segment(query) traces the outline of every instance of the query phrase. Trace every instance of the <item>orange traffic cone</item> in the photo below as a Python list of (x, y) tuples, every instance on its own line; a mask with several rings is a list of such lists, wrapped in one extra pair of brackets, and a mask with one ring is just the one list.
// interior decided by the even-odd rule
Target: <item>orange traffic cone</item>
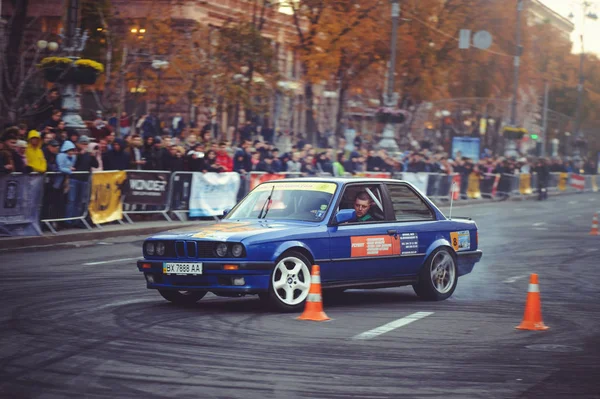
[(599, 235), (598, 226), (598, 212), (596, 212), (593, 217), (591, 230), (589, 234), (595, 236)]
[(321, 289), (320, 272), (320, 268), (317, 264), (312, 266), (311, 280), (311, 284), (308, 297), (306, 303), (305, 309), (301, 316), (298, 317), (298, 320), (325, 321), (330, 320), (323, 310)]
[(546, 330), (550, 327), (544, 325), (542, 319), (540, 294), (538, 282), (538, 274), (531, 274), (525, 310), (524, 318), (520, 325), (516, 327), (516, 329), (537, 331)]

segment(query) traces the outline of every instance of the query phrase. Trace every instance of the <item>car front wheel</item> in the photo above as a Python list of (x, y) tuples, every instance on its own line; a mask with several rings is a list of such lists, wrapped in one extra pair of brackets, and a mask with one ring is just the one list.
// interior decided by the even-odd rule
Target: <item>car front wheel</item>
[(278, 310), (288, 312), (297, 311), (302, 308), (309, 293), (311, 282), (311, 278), (309, 268), (310, 263), (306, 257), (299, 253), (291, 251), (284, 254), (278, 261), (271, 275), (271, 278), (268, 297), (270, 304)]
[(453, 293), (457, 284), (457, 270), (455, 258), (451, 252), (446, 248), (439, 248), (432, 253), (427, 260), (424, 265), (419, 276), (419, 282), (413, 286), (417, 295), (423, 299), (433, 301), (441, 301), (450, 297)]
[(178, 305), (191, 305), (197, 302), (204, 297), (208, 293), (205, 291), (187, 291), (165, 290), (158, 290), (162, 297), (168, 301)]

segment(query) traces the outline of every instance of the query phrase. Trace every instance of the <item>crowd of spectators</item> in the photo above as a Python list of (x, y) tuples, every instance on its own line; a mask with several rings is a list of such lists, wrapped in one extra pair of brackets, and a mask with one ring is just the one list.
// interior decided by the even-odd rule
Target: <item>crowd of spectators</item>
[[(133, 123), (127, 114), (112, 115), (107, 121), (99, 111), (95, 120), (88, 123), (89, 136), (66, 128), (60, 109), (52, 109), (46, 112), (47, 119), (31, 130), (26, 124), (6, 127), (0, 138), (0, 173), (25, 172), (61, 172), (51, 179), (48, 195), (53, 204), (65, 198), (66, 208), (64, 213), (67, 217), (77, 215), (82, 196), (88, 191), (87, 176), (75, 173), (108, 170), (142, 170), (220, 172), (238, 172), (242, 174), (253, 171), (275, 173), (286, 172), (306, 176), (326, 175), (345, 176), (365, 172), (419, 172), (449, 174), (458, 173), (466, 178), (473, 173), (482, 175), (502, 173), (509, 174), (534, 172), (540, 165), (537, 159), (498, 157), (485, 150), (477, 162), (457, 154), (451, 156), (441, 147), (415, 148), (396, 154), (390, 154), (369, 142), (371, 138), (358, 135), (350, 145), (342, 138), (329, 141), (329, 147), (318, 149), (306, 141), (303, 136), (287, 132), (276, 132), (247, 123), (237, 134), (231, 134), (233, 141), (228, 140), (210, 123), (200, 128), (187, 125), (179, 114), (166, 126), (162, 125), (151, 115), (144, 115)], [(597, 174), (596, 164), (591, 160), (580, 163), (554, 158), (543, 163), (544, 168), (551, 172), (575, 172)], [(46, 213), (52, 214), (54, 207), (46, 207)], [(48, 103), (53, 104), (50, 96)]]
[[(6, 128), (0, 139), (0, 173), (23, 172), (59, 172), (65, 173), (123, 169), (216, 172), (288, 172), (311, 176), (324, 173), (334, 176), (350, 175), (362, 172), (423, 172), (448, 174), (493, 173), (515, 174), (531, 172), (536, 160), (529, 158), (507, 158), (495, 156), (485, 149), (477, 163), (456, 153), (454, 157), (444, 151), (444, 147), (423, 149), (416, 148), (396, 154), (390, 154), (369, 143), (369, 137), (358, 136), (349, 147), (342, 137), (329, 148), (317, 149), (300, 135), (262, 130), (249, 123), (234, 137), (234, 142), (222, 139), (222, 135), (216, 135), (211, 125), (195, 128), (187, 126), (180, 115), (175, 116), (167, 128), (158, 128), (152, 115), (144, 115), (133, 124), (124, 112), (119, 119), (113, 114), (107, 121), (99, 111), (95, 120), (89, 124), (89, 135), (82, 135), (74, 130), (66, 129), (60, 109), (53, 109), (48, 120), (31, 130), (24, 124)], [(581, 163), (554, 158), (547, 162), (551, 172), (580, 172), (593, 175), (598, 171), (593, 160)]]

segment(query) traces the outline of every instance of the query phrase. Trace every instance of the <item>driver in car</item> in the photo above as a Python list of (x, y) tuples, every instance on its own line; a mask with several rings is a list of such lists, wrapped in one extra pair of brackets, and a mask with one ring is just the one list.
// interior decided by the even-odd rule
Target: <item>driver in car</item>
[(372, 214), (369, 212), (374, 203), (368, 193), (364, 191), (359, 192), (355, 198), (354, 204), (354, 208), (356, 216), (353, 222), (362, 222), (375, 220)]

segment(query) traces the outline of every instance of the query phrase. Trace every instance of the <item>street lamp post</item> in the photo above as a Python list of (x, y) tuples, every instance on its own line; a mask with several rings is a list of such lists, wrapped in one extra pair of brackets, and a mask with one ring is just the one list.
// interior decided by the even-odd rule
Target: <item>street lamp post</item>
[[(517, 118), (518, 98), (519, 90), (520, 68), (520, 59), (522, 54), (521, 37), (521, 17), (523, 9), (524, 0), (517, 0), (516, 41), (516, 45), (514, 59), (514, 83), (513, 96), (511, 106), (511, 118), (510, 122), (512, 127), (517, 128)], [(508, 139), (505, 143), (505, 154), (510, 155), (514, 154), (516, 151), (516, 141), (513, 139)]]
[[(78, 27), (78, 23), (80, 11), (80, 0), (67, 0), (67, 6), (66, 27), (63, 33), (60, 35), (63, 40), (61, 47), (64, 52), (73, 60), (79, 59), (79, 55), (84, 48), (89, 35)], [(80, 131), (87, 132), (87, 128), (80, 115), (81, 107), (80, 92), (78, 84), (71, 82), (67, 82), (63, 87), (62, 92), (64, 113), (62, 118), (68, 128), (72, 128)]]
[[(398, 93), (394, 93), (394, 85), (397, 43), (397, 32), (399, 23), (400, 9), (399, 0), (392, 0), (392, 9), (391, 13), (392, 21), (391, 48), (391, 53), (388, 73), (387, 94), (384, 101), (386, 107), (391, 107), (396, 108), (398, 101)], [(388, 151), (389, 152), (397, 152), (399, 149), (395, 139), (395, 128), (393, 123), (389, 120), (388, 120), (383, 131), (382, 139), (379, 143), (379, 147)]]
[(153, 69), (157, 70), (157, 86), (156, 109), (156, 117), (160, 122), (160, 109), (161, 87), (162, 71), (169, 67), (169, 62), (162, 60), (153, 60), (152, 65)]
[[(583, 137), (583, 133), (581, 132), (582, 118), (582, 111), (585, 79), (584, 72), (584, 61), (585, 57), (584, 40), (583, 33), (580, 36), (581, 47), (579, 71), (579, 80), (577, 89), (578, 93), (576, 111), (574, 137), (576, 143)], [(594, 13), (588, 11), (592, 4), (590, 1), (584, 1), (581, 3), (583, 12), (582, 19), (582, 32), (585, 25), (585, 20), (588, 19), (597, 20), (598, 16)], [(580, 147), (576, 144), (573, 153), (574, 156), (580, 156)], [(574, 17), (571, 14), (570, 18)]]

